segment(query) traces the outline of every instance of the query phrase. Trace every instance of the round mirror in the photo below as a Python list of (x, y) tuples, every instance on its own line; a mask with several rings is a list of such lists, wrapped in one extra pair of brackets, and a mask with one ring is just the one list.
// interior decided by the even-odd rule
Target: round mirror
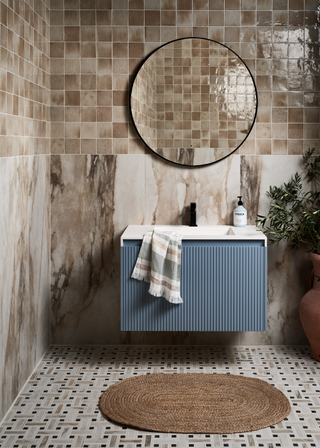
[(253, 127), (257, 111), (257, 91), (253, 77), (243, 60), (233, 51), (221, 43), (202, 38), (183, 38), (164, 44), (147, 57), (136, 74), (132, 85), (130, 97), (130, 110), (133, 123), (140, 137), (151, 150), (161, 157), (171, 162), (187, 166), (202, 166), (216, 162), (230, 155), (245, 141)]

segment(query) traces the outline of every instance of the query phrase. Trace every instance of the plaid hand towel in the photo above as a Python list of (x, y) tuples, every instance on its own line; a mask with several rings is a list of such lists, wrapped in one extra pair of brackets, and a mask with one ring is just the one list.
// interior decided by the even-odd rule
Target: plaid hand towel
[(153, 232), (147, 232), (144, 236), (140, 251), (131, 277), (138, 280), (143, 280), (150, 283), (149, 294), (158, 297), (163, 297), (171, 303), (182, 303), (183, 301), (180, 296), (181, 249), (181, 235), (173, 232), (162, 232), (155, 229)]

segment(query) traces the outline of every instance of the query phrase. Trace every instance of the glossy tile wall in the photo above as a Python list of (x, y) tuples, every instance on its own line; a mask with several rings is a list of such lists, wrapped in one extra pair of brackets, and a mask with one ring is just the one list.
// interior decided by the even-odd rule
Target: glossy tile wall
[[(303, 150), (311, 146), (319, 147), (319, 76), (317, 70), (319, 61), (317, 1), (309, 0), (160, 0), (118, 0), (113, 2), (106, 0), (51, 0), (52, 122), (51, 147), (52, 287), (52, 340), (57, 343), (84, 343), (265, 344), (304, 344), (306, 340), (298, 316), (299, 301), (307, 289), (310, 265), (304, 252), (293, 253), (285, 246), (269, 248), (268, 295), (268, 331), (263, 333), (120, 333), (120, 235), (128, 224), (188, 224), (188, 203), (196, 201), (198, 224), (231, 224), (237, 195), (242, 192), (249, 215), (249, 224), (254, 224), (256, 214), (267, 210), (266, 191), (269, 185), (288, 181), (295, 170), (300, 169)], [(253, 74), (258, 88), (259, 108), (257, 119), (252, 135), (235, 155), (208, 167), (190, 170), (166, 163), (152, 155), (138, 139), (129, 119), (128, 102), (129, 87), (136, 69), (144, 57), (161, 44), (176, 38), (191, 36), (206, 37), (225, 43), (243, 58)]]
[(229, 49), (217, 43), (204, 39), (186, 39), (179, 40), (160, 49), (150, 59), (156, 58), (157, 103), (158, 115), (157, 148), (200, 148), (207, 152), (212, 148), (231, 152), (239, 146), (246, 135), (246, 130), (250, 129), (255, 116), (256, 108), (254, 84), (248, 70), (241, 60)]
[(50, 114), (49, 2), (32, 0), (25, 1), (1, 0), (0, 5), (0, 204), (0, 300), (1, 314), (0, 337), (0, 420), (8, 409), (47, 348), (50, 341), (49, 250), (49, 204), (50, 158), (49, 154)]
[(27, 1), (7, 0), (1, 0), (0, 5), (0, 48), (1, 52), (0, 63), (0, 156), (4, 157), (24, 155), (43, 154), (49, 154), (50, 120), (50, 85), (49, 2), (32, 0)]
[(158, 136), (157, 129), (158, 125), (157, 108), (157, 85), (156, 78), (157, 78), (155, 62), (154, 58), (149, 58), (140, 69), (132, 87), (131, 96), (131, 110), (135, 125), (139, 133), (150, 148), (158, 148), (157, 141)]
[(319, 56), (318, 35), (319, 29), (318, 0), (114, 0), (51, 0), (52, 111), (52, 154), (119, 154), (144, 153), (145, 149), (131, 126), (128, 111), (128, 90), (134, 73), (142, 59), (161, 44), (182, 37), (205, 37), (224, 43), (243, 58), (255, 78), (259, 95), (259, 111), (254, 132), (240, 151), (241, 154), (257, 154), (261, 155), (280, 154), (297, 155), (310, 146), (319, 146)]

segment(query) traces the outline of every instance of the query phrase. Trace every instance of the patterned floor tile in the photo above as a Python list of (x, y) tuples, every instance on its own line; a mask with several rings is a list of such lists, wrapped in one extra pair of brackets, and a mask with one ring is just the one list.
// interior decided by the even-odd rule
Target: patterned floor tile
[[(78, 347), (52, 346), (46, 353), (13, 405), (0, 426), (0, 446), (4, 448), (75, 448), (86, 447), (90, 448), (113, 447), (125, 448), (148, 447), (170, 448), (175, 447), (192, 447), (196, 448), (217, 447), (238, 448), (242, 447), (291, 448), (303, 448), (320, 447), (320, 364), (313, 359), (309, 347), (266, 346), (256, 347), (192, 347), (176, 346), (164, 347), (128, 346), (114, 347), (106, 346)], [(292, 411), (286, 419), (274, 426), (249, 433), (228, 435), (196, 434), (165, 434), (131, 429), (112, 423), (102, 416), (98, 408), (98, 400), (104, 390), (111, 385), (123, 379), (137, 375), (161, 373), (229, 373), (259, 378), (273, 384), (290, 399)]]

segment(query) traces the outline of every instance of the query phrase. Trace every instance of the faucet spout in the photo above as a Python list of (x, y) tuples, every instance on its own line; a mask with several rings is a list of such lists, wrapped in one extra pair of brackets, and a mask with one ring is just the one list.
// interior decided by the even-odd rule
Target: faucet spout
[(190, 203), (190, 222), (189, 226), (197, 226), (196, 221), (196, 203)]

